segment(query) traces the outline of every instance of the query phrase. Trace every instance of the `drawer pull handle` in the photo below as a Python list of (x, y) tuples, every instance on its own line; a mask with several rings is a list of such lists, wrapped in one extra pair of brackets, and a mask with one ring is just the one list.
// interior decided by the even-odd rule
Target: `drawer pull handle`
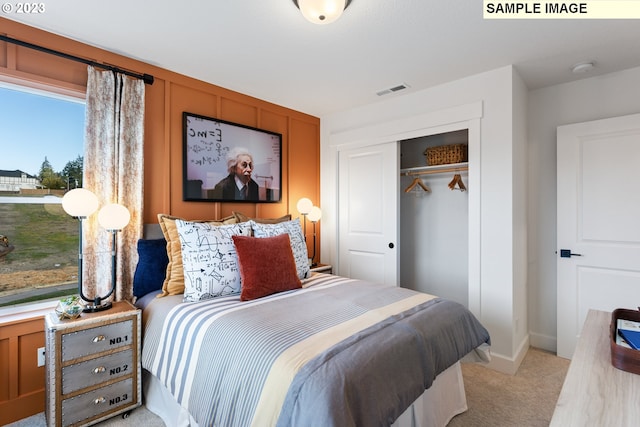
[(94, 368), (93, 373), (96, 374), (104, 373), (106, 370), (107, 369), (103, 366), (99, 366), (99, 367)]
[(92, 341), (93, 343), (97, 343), (105, 340), (107, 338), (103, 335), (99, 335), (95, 337), (94, 337)]
[(97, 405), (105, 402), (107, 400), (103, 397), (99, 397), (94, 400), (94, 404)]

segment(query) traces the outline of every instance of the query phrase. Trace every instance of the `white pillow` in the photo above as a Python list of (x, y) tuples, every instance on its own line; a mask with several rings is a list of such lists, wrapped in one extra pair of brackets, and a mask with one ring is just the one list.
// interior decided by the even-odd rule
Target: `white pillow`
[(250, 236), (251, 228), (249, 222), (226, 225), (215, 225), (204, 222), (191, 222), (178, 219), (175, 222), (181, 245), (185, 287), (183, 301), (188, 302), (195, 302), (226, 295), (239, 294), (241, 290), (241, 284), (238, 259), (232, 236), (235, 235)]
[(258, 223), (254, 221), (250, 221), (254, 237), (271, 237), (285, 233), (289, 234), (292, 249), (296, 266), (297, 275), (301, 280), (309, 277), (309, 266), (308, 253), (305, 239), (302, 230), (299, 219), (272, 224)]

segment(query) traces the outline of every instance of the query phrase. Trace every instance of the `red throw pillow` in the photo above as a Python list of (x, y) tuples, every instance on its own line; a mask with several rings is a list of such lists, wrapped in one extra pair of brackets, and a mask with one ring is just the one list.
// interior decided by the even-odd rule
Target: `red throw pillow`
[(241, 301), (247, 301), (284, 291), (301, 288), (301, 282), (298, 278), (289, 235), (285, 233), (272, 237), (259, 238), (234, 235), (232, 237), (238, 256), (241, 280)]

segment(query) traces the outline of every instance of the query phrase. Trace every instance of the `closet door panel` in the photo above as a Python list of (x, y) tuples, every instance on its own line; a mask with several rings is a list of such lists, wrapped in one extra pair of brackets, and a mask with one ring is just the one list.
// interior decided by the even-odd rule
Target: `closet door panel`
[(398, 240), (398, 173), (398, 142), (392, 142), (371, 146), (340, 150), (339, 155), (339, 253), (340, 259), (338, 275), (392, 285), (398, 285)]

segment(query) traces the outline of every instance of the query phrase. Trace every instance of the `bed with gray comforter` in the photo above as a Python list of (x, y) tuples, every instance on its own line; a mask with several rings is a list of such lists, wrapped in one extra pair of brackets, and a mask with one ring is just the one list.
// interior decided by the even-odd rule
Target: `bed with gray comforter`
[(472, 313), (458, 303), (402, 288), (379, 285), (332, 275), (317, 274), (304, 283), (302, 288), (242, 303), (237, 295), (195, 303), (182, 303), (182, 296), (157, 297), (143, 311), (144, 336), (142, 360), (143, 368), (155, 375), (200, 426), (378, 426), (389, 426), (419, 396), (430, 386), (437, 375), (480, 346), (490, 344), (489, 334)]

